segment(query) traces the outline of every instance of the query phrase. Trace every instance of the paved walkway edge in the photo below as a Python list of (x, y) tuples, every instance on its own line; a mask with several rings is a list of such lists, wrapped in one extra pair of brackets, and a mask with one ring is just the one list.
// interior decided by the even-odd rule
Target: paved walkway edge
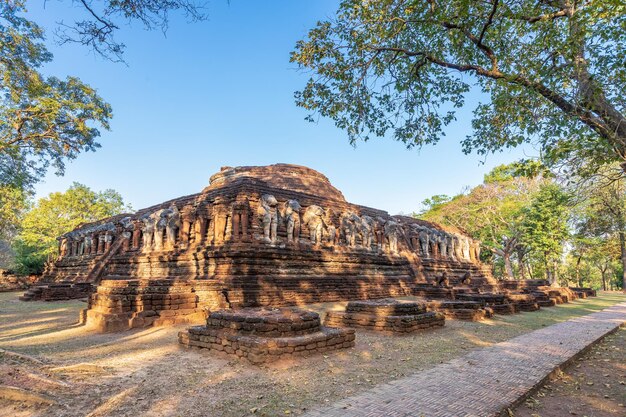
[(590, 351), (593, 347), (599, 343), (606, 337), (616, 332), (621, 328), (626, 327), (626, 317), (621, 323), (617, 323), (614, 327), (591, 342), (568, 359), (556, 366), (542, 379), (538, 382), (524, 394), (520, 396), (510, 404), (502, 409), (497, 415), (500, 417), (509, 417), (512, 415), (508, 412), (526, 401), (530, 397), (536, 393), (542, 386), (558, 376), (558, 374), (564, 371), (578, 359)]
[(508, 410), (522, 402), (531, 395), (558, 371), (564, 368), (609, 334), (613, 333), (626, 323), (626, 301), (601, 311), (552, 325), (485, 348), (475, 350), (464, 356), (404, 378), (392, 381), (339, 401), (331, 406), (306, 413), (304, 417), (380, 417), (484, 417), (509, 416)]

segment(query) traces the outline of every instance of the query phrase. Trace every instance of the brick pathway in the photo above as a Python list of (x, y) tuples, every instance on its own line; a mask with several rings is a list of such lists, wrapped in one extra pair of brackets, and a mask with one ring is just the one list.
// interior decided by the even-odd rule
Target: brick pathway
[(339, 416), (378, 417), (419, 416), (430, 417), (477, 417), (496, 416), (542, 382), (546, 376), (596, 341), (626, 322), (626, 303), (622, 303), (601, 311), (547, 327), (486, 348), (473, 351), (465, 356), (416, 374), (378, 386), (372, 389), (340, 401), (327, 408), (308, 412), (305, 417), (332, 417)]

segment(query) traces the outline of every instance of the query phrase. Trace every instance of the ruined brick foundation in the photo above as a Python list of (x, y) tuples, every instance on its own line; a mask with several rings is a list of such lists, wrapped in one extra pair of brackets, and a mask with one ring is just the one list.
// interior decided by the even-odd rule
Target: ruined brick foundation
[(335, 327), (359, 328), (389, 333), (409, 333), (430, 328), (443, 327), (445, 323), (445, 315), (437, 312), (428, 312), (425, 303), (406, 302), (390, 299), (381, 300), (357, 301), (350, 301), (344, 311), (328, 311), (324, 321), (325, 325)]
[(248, 309), (222, 310), (211, 313), (207, 319), (207, 326), (195, 326), (179, 333), (179, 342), (185, 346), (206, 349), (214, 353), (239, 357), (255, 364), (267, 363), (282, 359), (306, 356), (353, 347), (355, 343), (355, 332), (351, 329), (340, 329), (321, 326), (319, 315), (314, 312), (293, 308), (271, 309)]

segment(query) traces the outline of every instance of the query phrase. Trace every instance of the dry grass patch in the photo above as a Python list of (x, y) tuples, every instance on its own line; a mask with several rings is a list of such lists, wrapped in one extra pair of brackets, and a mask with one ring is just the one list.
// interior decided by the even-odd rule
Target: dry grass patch
[[(212, 357), (208, 352), (181, 349), (175, 336), (184, 326), (138, 330), (114, 334), (95, 334), (76, 324), (78, 311), (85, 303), (75, 301), (56, 303), (21, 303), (16, 301), (18, 293), (0, 294), (0, 348), (34, 357), (47, 365), (15, 363), (5, 357), (0, 360), (13, 366), (24, 366), (44, 372), (45, 376), (73, 384), (71, 389), (50, 390), (50, 394), (59, 403), (46, 408), (32, 407), (24, 415), (17, 404), (0, 404), (0, 414), (9, 407), (13, 407), (16, 415), (60, 416), (64, 415), (155, 416), (194, 416), (297, 415), (307, 410), (459, 357), (469, 351), (503, 341), (538, 328), (603, 309), (626, 299), (623, 295), (609, 294), (531, 313), (503, 316), (483, 322), (448, 321), (444, 328), (403, 336), (387, 336), (358, 331), (356, 348), (297, 361), (285, 361), (262, 367), (255, 367), (246, 363)], [(51, 367), (70, 367), (86, 363), (107, 372), (94, 374), (56, 373), (49, 372)], [(342, 307), (342, 303), (311, 305), (316, 311)]]

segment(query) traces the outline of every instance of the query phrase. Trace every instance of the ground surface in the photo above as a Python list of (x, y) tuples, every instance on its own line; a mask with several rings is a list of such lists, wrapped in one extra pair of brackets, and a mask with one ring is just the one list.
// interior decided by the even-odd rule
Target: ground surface
[[(95, 334), (76, 324), (78, 311), (86, 305), (79, 301), (48, 303), (24, 303), (17, 300), (19, 293), (0, 293), (0, 348), (28, 357), (0, 353), (0, 384), (22, 387), (32, 393), (44, 393), (57, 404), (41, 406), (0, 400), (0, 415), (25, 416), (179, 416), (299, 415), (308, 410), (459, 357), (471, 350), (507, 340), (529, 331), (600, 310), (624, 300), (624, 295), (609, 294), (531, 313), (504, 316), (478, 323), (447, 320), (445, 328), (401, 337), (392, 337), (360, 332), (354, 349), (294, 362), (283, 362), (260, 368), (240, 362), (214, 357), (203, 351), (181, 349), (176, 342), (176, 333), (184, 327), (154, 328), (111, 334)], [(339, 304), (316, 305), (317, 311), (343, 307)]]
[(571, 416), (604, 417), (621, 417), (626, 416), (626, 328), (622, 328), (614, 334), (610, 335), (570, 366), (553, 381), (545, 385), (534, 395), (512, 412), (515, 417), (554, 417)]
[(306, 417), (357, 417), (370, 416), (399, 417), (416, 416), (439, 417), (490, 417), (507, 413), (512, 405), (528, 395), (560, 367), (566, 364), (585, 350), (626, 323), (626, 301), (601, 311), (535, 330), (506, 341), (487, 347), (473, 350), (465, 355), (442, 364), (384, 384), (306, 414)]

